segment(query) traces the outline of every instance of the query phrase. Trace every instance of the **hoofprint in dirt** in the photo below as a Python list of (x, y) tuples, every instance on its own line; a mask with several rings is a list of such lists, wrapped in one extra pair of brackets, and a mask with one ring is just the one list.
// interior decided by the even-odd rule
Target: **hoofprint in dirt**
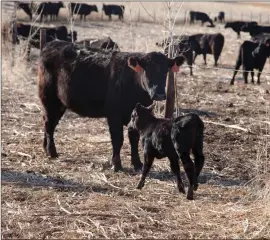
[[(177, 76), (178, 105), (184, 113), (188, 109), (196, 109), (210, 116), (200, 115), (205, 122), (205, 141), (204, 150), (206, 162), (199, 180), (200, 184), (195, 196), (195, 201), (189, 201), (176, 190), (174, 176), (170, 171), (168, 159), (156, 160), (142, 191), (136, 190), (140, 175), (133, 172), (130, 162), (130, 150), (125, 128), (125, 140), (121, 155), (125, 172), (114, 173), (109, 169), (108, 162), (112, 151), (107, 125), (104, 119), (94, 119), (82, 118), (70, 112), (66, 113), (57, 128), (55, 139), (60, 156), (55, 160), (47, 159), (42, 148), (43, 133), (42, 124), (42, 107), (37, 96), (37, 50), (33, 50), (31, 62), (27, 64), (17, 57), (13, 69), (10, 65), (10, 60), (3, 57), (2, 70), (2, 232), (3, 238), (137, 238), (141, 237), (154, 238), (245, 238), (270, 237), (269, 226), (269, 201), (265, 202), (263, 191), (259, 199), (257, 189), (260, 176), (269, 174), (269, 139), (270, 85), (270, 65), (266, 64), (260, 86), (250, 84), (244, 85), (241, 72), (237, 77), (235, 86), (228, 86), (233, 70), (213, 68), (213, 57), (208, 55), (208, 68), (201, 65), (203, 61), (201, 55), (197, 58), (193, 77), (188, 76), (189, 70), (186, 65)], [(141, 24), (131, 27), (126, 23), (93, 22), (75, 26), (81, 40), (83, 35), (99, 37), (108, 35), (118, 43), (122, 51), (145, 51), (159, 50), (154, 43), (162, 38), (161, 27), (153, 24)], [(223, 29), (219, 24), (216, 29), (194, 26), (185, 28), (184, 33), (188, 34), (200, 32), (214, 33), (220, 31), (225, 35), (225, 44), (219, 65), (233, 68), (241, 41), (250, 37), (244, 34), (241, 40), (237, 40), (233, 31)], [(183, 32), (183, 26), (177, 26), (176, 34)], [(246, 131), (227, 126), (243, 127)], [(182, 175), (187, 185), (183, 169)], [(227, 127), (214, 124), (223, 124)]]

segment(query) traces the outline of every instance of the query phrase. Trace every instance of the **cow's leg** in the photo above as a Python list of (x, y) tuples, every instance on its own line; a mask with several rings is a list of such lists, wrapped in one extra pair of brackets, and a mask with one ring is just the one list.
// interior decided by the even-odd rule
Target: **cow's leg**
[(131, 148), (131, 163), (136, 171), (142, 169), (143, 164), (142, 163), (140, 160), (138, 148), (139, 140), (140, 136), (138, 131), (132, 128), (128, 128), (128, 135)]
[(203, 152), (203, 131), (200, 136), (197, 136), (195, 142), (194, 146), (192, 150), (194, 156), (195, 168), (196, 180), (194, 184), (194, 190), (196, 191), (198, 187), (198, 178), (202, 169), (204, 165), (205, 159)]
[(65, 112), (66, 108), (62, 105), (58, 99), (50, 100), (44, 98), (42, 99), (42, 103), (43, 105), (45, 110), (43, 118), (44, 122), (44, 136), (43, 147), (45, 151), (50, 157), (54, 158), (58, 156), (55, 145), (54, 140), (54, 132), (56, 127), (59, 122), (59, 121)]
[(144, 160), (143, 171), (141, 177), (141, 178), (138, 185), (137, 184), (137, 189), (142, 189), (144, 187), (145, 181), (146, 178), (149, 172), (154, 160), (154, 157), (150, 156), (149, 155), (145, 153), (144, 156)]
[(177, 157), (175, 158), (169, 158), (170, 162), (170, 166), (172, 171), (176, 177), (177, 185), (179, 192), (186, 194), (185, 193), (184, 184), (183, 184), (180, 173), (179, 158)]
[(195, 62), (195, 60), (198, 55), (195, 51), (195, 54), (193, 60), (193, 65)]
[(208, 54), (204, 53), (203, 54), (204, 64), (207, 65), (206, 59), (206, 55)]
[(123, 143), (124, 139), (123, 132), (123, 125), (120, 118), (114, 117), (110, 117), (109, 119), (108, 117), (108, 122), (111, 138), (113, 149), (112, 163), (114, 171), (116, 172), (122, 170), (122, 166), (120, 157), (120, 153)]
[(83, 17), (81, 13), (80, 15), (80, 19), (82, 22)]
[(251, 73), (251, 81), (254, 85), (254, 70), (252, 68)]
[(241, 38), (240, 33), (241, 32), (237, 32), (237, 38), (240, 39)]
[(190, 70), (190, 76), (194, 75), (193, 74), (193, 70), (192, 63), (193, 54), (192, 53), (187, 57), (188, 61), (187, 60)]
[(258, 70), (257, 79), (257, 84), (260, 84), (260, 78), (262, 71), (262, 69), (260, 69)]
[(111, 15), (109, 15), (109, 19), (111, 22), (112, 19)]
[(243, 68), (243, 76), (245, 84), (249, 83), (248, 82), (248, 76), (249, 70), (245, 68)]
[(241, 65), (241, 62), (239, 61), (237, 61), (235, 68), (235, 70), (232, 78), (230, 84), (233, 85), (234, 83), (235, 77)]

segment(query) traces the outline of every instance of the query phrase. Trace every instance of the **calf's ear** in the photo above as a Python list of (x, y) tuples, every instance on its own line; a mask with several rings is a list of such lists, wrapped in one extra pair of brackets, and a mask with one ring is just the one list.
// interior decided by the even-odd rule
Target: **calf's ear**
[(143, 72), (144, 70), (140, 64), (139, 63), (139, 59), (137, 58), (132, 57), (128, 58), (128, 66), (136, 72), (139, 73), (139, 72)]
[(185, 59), (185, 57), (181, 55), (173, 59), (169, 59), (169, 66), (168, 66), (171, 70), (173, 72), (178, 72), (180, 68), (178, 67), (180, 66), (184, 63)]

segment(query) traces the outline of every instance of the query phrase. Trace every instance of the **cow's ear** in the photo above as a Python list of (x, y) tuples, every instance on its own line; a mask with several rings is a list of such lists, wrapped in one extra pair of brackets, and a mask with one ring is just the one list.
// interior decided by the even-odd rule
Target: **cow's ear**
[(129, 58), (128, 59), (128, 66), (136, 72), (139, 73), (139, 72), (143, 72), (144, 70), (141, 65), (140, 63), (139, 65), (139, 59), (137, 58), (131, 57)]
[(180, 55), (173, 59), (168, 59), (169, 61), (169, 66), (168, 66), (171, 71), (174, 72), (178, 72), (180, 68), (178, 67), (181, 66), (184, 62), (186, 60), (184, 56)]

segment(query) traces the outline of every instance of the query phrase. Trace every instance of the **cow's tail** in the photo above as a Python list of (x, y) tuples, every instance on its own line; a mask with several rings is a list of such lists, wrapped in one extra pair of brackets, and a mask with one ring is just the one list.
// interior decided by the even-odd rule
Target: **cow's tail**
[(215, 61), (217, 62), (223, 49), (224, 44), (225, 40), (223, 35), (222, 34), (218, 34), (216, 39), (215, 42), (214, 46), (213, 53), (215, 57)]

